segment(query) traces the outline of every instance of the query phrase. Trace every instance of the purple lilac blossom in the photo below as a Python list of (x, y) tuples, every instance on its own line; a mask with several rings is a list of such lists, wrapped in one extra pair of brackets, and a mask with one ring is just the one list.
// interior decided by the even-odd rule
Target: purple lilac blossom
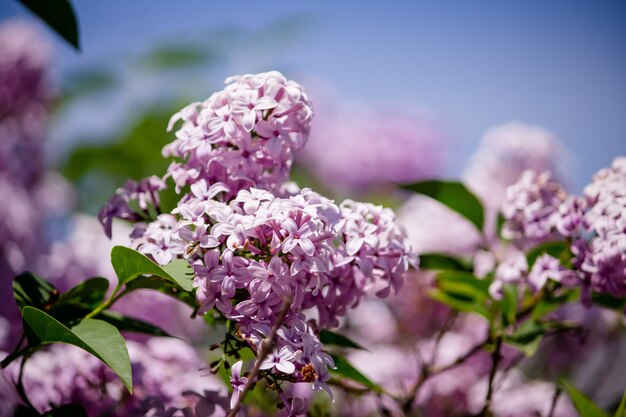
[[(221, 399), (213, 402), (213, 408), (221, 408), (221, 412), (206, 415), (220, 416), (225, 414), (227, 400), (224, 387), (219, 381), (202, 373), (201, 369), (205, 366), (195, 351), (181, 340), (170, 338), (152, 338), (144, 344), (128, 341), (127, 345), (131, 361), (134, 388), (132, 396), (128, 394), (120, 381), (107, 366), (88, 353), (75, 347), (66, 345), (55, 345), (44, 351), (37, 352), (26, 364), (24, 374), (24, 385), (30, 400), (39, 411), (44, 411), (52, 407), (68, 403), (80, 404), (92, 417), (110, 415), (115, 417), (146, 415), (157, 416), (174, 415), (175, 411), (194, 407), (205, 391), (215, 391)], [(11, 365), (5, 372), (10, 379), (15, 379), (19, 370), (18, 365)]]
[(557, 220), (559, 216), (559, 207), (567, 199), (567, 193), (560, 184), (551, 180), (551, 174), (547, 171), (539, 174), (529, 170), (523, 173), (518, 182), (512, 185), (507, 189), (505, 199), (501, 211), (506, 221), (502, 229), (502, 236), (513, 241), (516, 246), (523, 250), (527, 250), (536, 245), (547, 241), (560, 239), (560, 235), (556, 229)]
[(10, 202), (0, 205), (0, 311), (0, 315), (7, 318), (11, 324), (11, 332), (3, 346), (9, 346), (15, 343), (21, 328), (18, 309), (12, 297), (11, 280), (17, 274), (24, 271), (47, 244), (44, 233), (47, 203), (41, 191), (46, 188), (47, 179), (45, 173), (42, 141), (47, 127), (48, 113), (53, 97), (48, 69), (52, 56), (52, 46), (32, 24), (16, 19), (0, 24), (0, 195), (10, 198)]
[[(176, 209), (169, 213), (162, 213), (152, 223), (136, 222), (131, 235), (133, 247), (163, 266), (176, 258), (187, 258), (195, 270), (194, 282), (200, 315), (216, 307), (225, 317), (238, 323), (238, 334), (254, 349), (269, 335), (286, 299), (290, 304), (275, 349), (261, 366), (268, 372), (293, 375), (294, 381), (311, 383), (314, 390), (324, 389), (332, 395), (327, 383), (333, 363), (315, 334), (318, 329), (338, 326), (340, 317), (356, 306), (368, 291), (383, 297), (400, 288), (410, 265), (416, 266), (417, 262), (392, 211), (379, 206), (347, 200), (338, 205), (309, 189), (300, 190), (288, 183), (294, 150), (301, 148), (308, 138), (312, 109), (301, 86), (275, 72), (229, 78), (227, 87), (203, 103), (194, 103), (175, 115), (170, 125), (183, 121), (174, 141), (164, 148), (164, 155), (183, 159), (171, 165), (166, 176), (172, 178), (181, 197)], [(139, 211), (129, 210), (131, 201), (154, 203), (154, 199), (132, 186), (120, 189), (100, 213), (101, 223), (108, 229), (112, 216), (135, 221)], [(292, 400), (284, 406), (300, 408)], [(312, 317), (307, 322), (304, 312)]]
[(37, 182), (43, 170), (44, 157), (41, 143), (47, 127), (48, 111), (53, 96), (48, 71), (52, 58), (52, 46), (33, 24), (17, 19), (0, 24), (0, 167), (13, 175), (12, 181), (28, 187)]
[(299, 154), (298, 160), (328, 188), (338, 191), (363, 191), (369, 188), (414, 181), (420, 179), (434, 176), (441, 172), (443, 157), (447, 139), (441, 128), (422, 111), (403, 109), (378, 109), (346, 105), (331, 109), (328, 99), (325, 107), (316, 113), (316, 121), (309, 144)]
[(585, 283), (596, 291), (609, 293), (616, 297), (622, 297), (626, 295), (626, 157), (620, 157), (615, 159), (610, 167), (600, 170), (593, 178), (593, 182), (584, 189), (584, 205), (588, 207), (582, 218), (583, 231), (581, 236), (593, 236), (584, 249), (575, 254), (577, 258), (575, 262), (580, 265)]
[(489, 214), (494, 215), (504, 200), (507, 187), (517, 182), (524, 171), (529, 170), (539, 173), (545, 171), (551, 171), (559, 181), (563, 179), (563, 160), (567, 158), (567, 153), (563, 146), (553, 134), (541, 127), (518, 122), (511, 122), (501, 125), (492, 127), (485, 132), (480, 148), (472, 155), (470, 163), (463, 175), (464, 182), (478, 195), (486, 207)]

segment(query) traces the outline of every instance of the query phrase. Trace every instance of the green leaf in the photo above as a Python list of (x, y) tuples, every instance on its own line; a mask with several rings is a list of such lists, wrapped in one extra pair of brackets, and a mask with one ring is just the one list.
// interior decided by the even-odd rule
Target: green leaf
[(479, 314), (489, 320), (493, 317), (488, 308), (481, 302), (476, 302), (476, 300), (470, 296), (466, 296), (458, 293), (450, 293), (437, 289), (432, 289), (427, 292), (429, 297), (436, 301), (446, 305), (456, 310), (466, 312)]
[(614, 297), (609, 294), (601, 294), (597, 293), (592, 295), (592, 303), (596, 304), (606, 308), (623, 312), (626, 305), (626, 298), (618, 298)]
[(542, 340), (546, 330), (541, 324), (531, 321), (526, 321), (520, 325), (520, 327), (512, 334), (504, 335), (503, 340), (505, 343), (516, 348), (527, 356), (531, 356), (535, 354)]
[(614, 416), (615, 417), (626, 417), (626, 390), (623, 395), (619, 405)]
[(67, 85), (63, 86), (62, 94), (63, 104), (66, 105), (79, 98), (89, 95), (107, 91), (116, 86), (118, 82), (117, 78), (111, 71), (100, 68), (92, 68), (69, 74), (66, 78), (68, 80)]
[(104, 321), (116, 327), (119, 331), (123, 331), (146, 334), (155, 336), (172, 337), (169, 333), (157, 326), (141, 320), (125, 316), (116, 312), (106, 311), (97, 315), (96, 318)]
[(64, 39), (78, 50), (80, 50), (78, 28), (77, 20), (71, 3), (67, 0), (18, 0), (46, 23)]
[(342, 334), (338, 333), (328, 330), (321, 330), (319, 336), (320, 336), (320, 340), (323, 344), (357, 349), (364, 350), (368, 350), (363, 347)]
[(563, 294), (556, 297), (548, 298), (544, 298), (538, 302), (536, 306), (534, 307), (530, 318), (535, 321), (556, 310), (565, 304), (577, 301), (580, 299), (580, 288), (568, 289)]
[(189, 292), (181, 290), (179, 286), (155, 276), (148, 276), (150, 277), (141, 276), (127, 283), (125, 291), (126, 293), (142, 289), (150, 289), (160, 292), (183, 302), (194, 309), (198, 306), (193, 294)]
[(454, 285), (459, 286), (464, 286), (472, 289), (467, 291), (475, 293), (478, 298), (487, 298), (489, 295), (489, 287), (491, 283), (491, 280), (487, 278), (482, 279), (477, 277), (470, 272), (460, 271), (443, 271), (438, 273), (436, 277), (437, 281), (437, 285), (441, 288)]
[(507, 284), (503, 288), (503, 298), (500, 303), (502, 309), (503, 317), (505, 325), (510, 325), (516, 323), (516, 317), (518, 301), (518, 295), (517, 290), (518, 286)]
[(349, 379), (358, 383), (365, 387), (369, 388), (378, 393), (382, 393), (383, 391), (381, 387), (373, 382), (358, 370), (344, 357), (339, 355), (331, 354), (336, 367), (336, 369), (331, 369), (330, 372)]
[(29, 272), (26, 272), (15, 277), (13, 284), (13, 291), (16, 302), (21, 309), (27, 306), (33, 306), (40, 309), (45, 310), (49, 309), (54, 302), (58, 299), (59, 291), (50, 283), (36, 275)]
[(132, 375), (130, 361), (125, 341), (116, 328), (110, 324), (101, 320), (91, 319), (85, 319), (70, 329), (45, 312), (27, 305), (22, 311), (24, 321), (30, 344), (39, 345), (54, 343), (64, 343), (73, 345), (81, 348), (95, 356), (107, 365), (116, 373), (128, 390), (132, 393)]
[(608, 414), (599, 407), (589, 398), (565, 380), (561, 380), (560, 384), (569, 396), (576, 410), (577, 410), (581, 417), (608, 417)]
[(109, 288), (109, 281), (105, 278), (99, 277), (95, 277), (82, 282), (61, 295), (57, 304), (78, 304), (94, 308), (102, 302)]
[(165, 70), (195, 66), (217, 59), (218, 54), (216, 50), (203, 50), (192, 45), (169, 45), (160, 47), (151, 51), (140, 59), (140, 65), (145, 68), (155, 70)]
[(472, 271), (471, 266), (456, 257), (434, 253), (419, 254), (420, 269), (425, 270), (444, 270), (467, 271)]
[(88, 417), (88, 415), (82, 406), (78, 404), (66, 404), (48, 411), (44, 413), (42, 417)]
[(482, 231), (484, 223), (484, 211), (480, 200), (461, 183), (454, 181), (429, 180), (402, 186), (402, 188), (433, 198), (464, 217), (477, 227), (479, 231)]
[(165, 267), (161, 267), (142, 254), (130, 248), (122, 246), (116, 246), (112, 249), (111, 256), (113, 267), (117, 275), (120, 285), (125, 284), (143, 275), (155, 275), (170, 281), (176, 284), (186, 291), (191, 291), (193, 288), (192, 284), (193, 280), (193, 271), (186, 261), (181, 259), (173, 261)]

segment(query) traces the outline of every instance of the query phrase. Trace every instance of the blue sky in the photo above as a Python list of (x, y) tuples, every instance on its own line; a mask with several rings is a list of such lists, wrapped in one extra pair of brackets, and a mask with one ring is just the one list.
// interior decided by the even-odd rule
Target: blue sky
[[(580, 189), (597, 169), (609, 164), (614, 156), (626, 153), (626, 1), (539, 0), (509, 1), (350, 1), (346, 0), (288, 1), (210, 1), (108, 0), (104, 1), (74, 1), (80, 22), (83, 52), (79, 54), (59, 43), (59, 66), (63, 74), (84, 66), (113, 61), (123, 66), (126, 59), (156, 44), (182, 39), (217, 41), (214, 30), (228, 28), (253, 34), (277, 22), (303, 26), (289, 42), (275, 43), (275, 38), (258, 36), (254, 43), (238, 42), (229, 53), (229, 65), (213, 76), (220, 80), (233, 73), (266, 70), (266, 65), (274, 65), (289, 74), (308, 74), (333, 85), (343, 97), (374, 104), (419, 105), (429, 109), (451, 134), (455, 144), (448, 175), (457, 175), (484, 132), (489, 126), (515, 120), (542, 125), (559, 136), (575, 157), (571, 165), (575, 188)], [(27, 14), (20, 5), (4, 0), (0, 9), (0, 18)], [(115, 113), (114, 100), (99, 111)], [(65, 132), (71, 132), (73, 124), (66, 122)]]

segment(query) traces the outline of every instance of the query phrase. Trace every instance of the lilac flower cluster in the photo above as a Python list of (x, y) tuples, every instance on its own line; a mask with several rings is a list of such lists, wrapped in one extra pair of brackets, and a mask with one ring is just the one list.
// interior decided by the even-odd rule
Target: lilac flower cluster
[(514, 184), (507, 189), (504, 203), (502, 207), (502, 214), (507, 220), (502, 229), (502, 236), (513, 241), (521, 249), (525, 250), (539, 243), (558, 238), (558, 232), (554, 229), (559, 213), (559, 207), (566, 199), (567, 193), (559, 183), (550, 181), (551, 177), (548, 171), (539, 174), (529, 170), (523, 173), (518, 182)]
[[(221, 184), (207, 188), (203, 179), (192, 186), (191, 195), (173, 212), (178, 216), (163, 214), (153, 223), (136, 227), (134, 244), (138, 250), (149, 255), (159, 263), (166, 264), (176, 257), (184, 256), (189, 259), (195, 270), (194, 284), (201, 314), (215, 307), (225, 316), (239, 322), (245, 327), (260, 325), (266, 335), (281, 310), (283, 300), (290, 300), (288, 328), (283, 331), (293, 333), (292, 338), (284, 338), (290, 345), (278, 345), (278, 355), (290, 364), (287, 368), (275, 367), (281, 371), (298, 369), (296, 379), (311, 382), (312, 374), (320, 383), (328, 378), (327, 364), (332, 366), (332, 361), (325, 359), (312, 360), (314, 350), (323, 356), (321, 346), (306, 324), (298, 316), (304, 310), (316, 310), (316, 327), (338, 327), (338, 317), (345, 315), (348, 309), (357, 305), (364, 294), (371, 289), (386, 297), (391, 290), (399, 288), (410, 263), (414, 263), (410, 250), (391, 210), (369, 204), (346, 201), (339, 206), (307, 188), (293, 196), (282, 198), (260, 189), (243, 190), (229, 203), (204, 198), (216, 189), (224, 192)], [(307, 364), (315, 369), (306, 377)], [(246, 335), (246, 339), (256, 346), (256, 341)]]
[(42, 141), (47, 125), (49, 108), (53, 99), (48, 68), (52, 57), (52, 46), (33, 24), (19, 20), (10, 20), (0, 24), (0, 195), (10, 197), (10, 201), (0, 205), (0, 298), (0, 316), (8, 318), (12, 326), (10, 335), (7, 339), (6, 344), (14, 343), (20, 327), (19, 310), (11, 299), (3, 299), (12, 297), (11, 278), (26, 268), (46, 247), (44, 232), (46, 219), (51, 213), (46, 210), (52, 203), (71, 199), (63, 192), (48, 198), (45, 191), (63, 181), (45, 173)]
[[(301, 87), (276, 72), (234, 77), (227, 80), (228, 86), (205, 101), (188, 106), (172, 118), (170, 130), (179, 119), (183, 121), (174, 141), (164, 148), (164, 155), (180, 158), (182, 162), (172, 163), (165, 178), (172, 178), (181, 197), (176, 210), (158, 215), (153, 222), (142, 221), (149, 213), (149, 204), (159, 213), (157, 194), (164, 184), (154, 178), (122, 187), (100, 212), (101, 223), (109, 230), (113, 216), (136, 222), (131, 233), (132, 246), (163, 266), (176, 258), (186, 258), (195, 270), (194, 283), (200, 314), (215, 308), (226, 318), (238, 323), (238, 336), (256, 350), (263, 338), (268, 338), (287, 302), (288, 308), (279, 329), (275, 349), (261, 365), (262, 370), (293, 382), (311, 382), (314, 389), (328, 389), (329, 367), (335, 366), (315, 334), (319, 329), (339, 326), (339, 317), (357, 305), (366, 292), (374, 292), (383, 298), (402, 285), (404, 273), (417, 262), (392, 211), (378, 206), (348, 200), (339, 205), (308, 189), (287, 185), (294, 151), (302, 147), (308, 138), (312, 109)], [(233, 373), (235, 393), (240, 386), (241, 378)], [(293, 407), (295, 402), (285, 400), (285, 407)]]
[(558, 183), (549, 181), (549, 172), (538, 175), (526, 171), (518, 183), (507, 189), (507, 198), (501, 210), (507, 221), (503, 228), (503, 236), (511, 238), (520, 249), (526, 250), (540, 243), (553, 240), (563, 240), (570, 243), (570, 249), (573, 255), (571, 266), (561, 264), (559, 260), (548, 255), (540, 256), (529, 273), (526, 260), (522, 254), (500, 265), (497, 271), (493, 289), (497, 292), (503, 283), (527, 280), (534, 291), (540, 289), (549, 277), (566, 285), (581, 285), (585, 288), (619, 297), (626, 295), (626, 158), (621, 157), (614, 160), (612, 166), (598, 172), (590, 185), (585, 188), (583, 197), (568, 195)]
[[(12, 181), (31, 186), (37, 181), (43, 168), (44, 157), (41, 142), (47, 125), (48, 111), (52, 97), (48, 68), (52, 57), (52, 47), (32, 24), (17, 19), (0, 24), (0, 168), (14, 174)], [(27, 165), (21, 162), (28, 160)]]
[(212, 184), (220, 182), (229, 188), (226, 197), (233, 197), (239, 190), (254, 187), (274, 191), (289, 178), (293, 157), (293, 151), (303, 147), (308, 137), (313, 110), (302, 87), (275, 71), (260, 74), (228, 77), (226, 88), (201, 103), (193, 103), (174, 115), (170, 121), (169, 130), (179, 121), (184, 122), (176, 132), (176, 139), (162, 150), (164, 155), (181, 158), (184, 162), (173, 162), (168, 171), (179, 189), (203, 179)]
[[(127, 395), (120, 381), (107, 366), (85, 351), (66, 345), (56, 345), (32, 357), (24, 370), (24, 385), (34, 406), (40, 411), (44, 411), (56, 405), (71, 403), (81, 405), (90, 416), (114, 415), (119, 417), (140, 415), (167, 416), (183, 415), (183, 410), (195, 417), (224, 416), (227, 401), (225, 390), (219, 381), (202, 373), (201, 369), (204, 365), (192, 348), (179, 339), (152, 338), (145, 344), (127, 341), (133, 375), (134, 391), (132, 396)], [(215, 413), (198, 413), (194, 409), (210, 391), (214, 392), (211, 403)], [(8, 378), (15, 380), (20, 367), (12, 365), (7, 371)], [(12, 390), (7, 386), (0, 394), (8, 397)]]

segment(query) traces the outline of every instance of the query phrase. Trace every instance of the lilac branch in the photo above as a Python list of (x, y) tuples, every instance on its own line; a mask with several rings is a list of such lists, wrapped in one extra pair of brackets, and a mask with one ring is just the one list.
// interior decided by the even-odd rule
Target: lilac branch
[(270, 336), (259, 343), (259, 348), (254, 366), (247, 378), (247, 381), (237, 401), (226, 416), (228, 417), (235, 417), (237, 414), (246, 396), (254, 384), (259, 373), (261, 364), (271, 352), (274, 347), (277, 332), (282, 324), (291, 305), (291, 299), (286, 299), (284, 300), (276, 321), (271, 330)]

